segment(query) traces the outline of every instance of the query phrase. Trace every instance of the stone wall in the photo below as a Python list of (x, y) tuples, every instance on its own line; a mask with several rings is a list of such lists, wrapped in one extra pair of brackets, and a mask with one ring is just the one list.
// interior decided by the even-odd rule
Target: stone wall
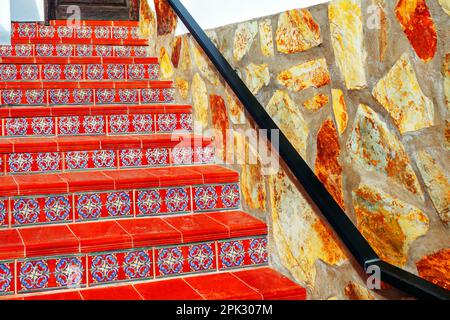
[[(449, 180), (450, 116), (450, 45), (449, 0), (338, 0), (330, 3), (261, 18), (208, 31), (209, 36), (276, 122), (375, 250), (384, 260), (450, 289), (450, 185)], [(268, 222), (270, 230), (271, 265), (306, 287), (311, 299), (377, 299), (402, 297), (401, 293), (388, 288), (375, 292), (365, 288), (366, 277), (343, 246), (301, 188), (283, 167), (272, 175), (263, 175), (260, 170), (266, 165), (262, 159), (257, 164), (228, 164), (241, 172), (243, 208)], [(162, 78), (175, 80), (177, 88), (177, 102), (193, 104), (195, 120), (207, 128), (244, 130), (256, 127), (190, 35), (174, 38), (176, 20), (164, 0), (155, 0), (156, 14), (148, 5), (147, 1), (141, 1), (141, 33), (152, 40), (151, 51), (160, 58)], [(255, 154), (257, 149), (238, 131), (234, 135), (234, 155), (239, 158)], [(227, 155), (219, 149), (218, 159)]]

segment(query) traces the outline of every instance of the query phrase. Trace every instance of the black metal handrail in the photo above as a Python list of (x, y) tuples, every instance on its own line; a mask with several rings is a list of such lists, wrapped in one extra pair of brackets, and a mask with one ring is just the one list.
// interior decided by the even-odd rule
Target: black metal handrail
[(267, 139), (272, 142), (271, 129), (279, 130), (279, 154), (292, 173), (300, 183), (339, 237), (362, 268), (366, 271), (371, 266), (377, 266), (381, 272), (381, 280), (417, 298), (424, 299), (435, 299), (450, 300), (450, 292), (413, 274), (382, 261), (346, 214), (336, 202), (327, 190), (263, 107), (247, 87), (228, 62), (179, 0), (168, 0), (168, 2), (213, 64), (259, 127), (268, 131)]

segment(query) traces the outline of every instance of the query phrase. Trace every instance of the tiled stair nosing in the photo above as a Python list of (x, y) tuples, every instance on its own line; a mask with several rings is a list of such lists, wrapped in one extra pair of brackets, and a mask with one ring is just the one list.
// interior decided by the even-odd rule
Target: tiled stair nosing
[[(190, 185), (236, 183), (239, 181), (239, 175), (236, 171), (215, 165), (202, 165), (155, 168), (133, 169), (121, 171), (117, 170), (113, 170), (102, 172), (77, 172), (53, 174), (48, 174), (40, 176), (31, 175), (17, 176), (8, 176), (0, 177), (0, 197), (3, 198), (21, 196), (30, 196), (62, 194), (69, 193), (107, 191), (141, 189), (147, 186), (155, 188), (179, 185)], [(131, 187), (133, 182), (141, 187)], [(35, 186), (35, 190), (30, 188)]]
[[(148, 148), (164, 147), (185, 146), (206, 146), (212, 144), (214, 139), (192, 134), (159, 134), (161, 135), (139, 136), (141, 135), (95, 136), (66, 137), (24, 138), (10, 138), (0, 139), (0, 154), (21, 153), (58, 152), (100, 150), (117, 150), (131, 148), (137, 148), (141, 149)], [(80, 146), (78, 150), (76, 146)]]
[(98, 115), (136, 114), (154, 113), (154, 114), (177, 113), (191, 113), (193, 108), (189, 105), (167, 103), (165, 104), (159, 103), (149, 104), (144, 103), (140, 104), (124, 104), (78, 105), (64, 105), (42, 106), (26, 106), (2, 107), (0, 109), (0, 118), (16, 118), (39, 117), (54, 117), (87, 115), (85, 116)]
[(26, 81), (16, 82), (0, 81), (0, 90), (29, 89), (134, 89), (157, 88), (171, 88), (174, 81), (148, 80), (116, 81), (112, 80), (90, 81), (87, 81)]
[(84, 65), (91, 64), (158, 64), (160, 60), (156, 57), (38, 57), (34, 56), (32, 57), (0, 57), (0, 64), (11, 64), (15, 65), (30, 64), (40, 65), (53, 64), (80, 64)]

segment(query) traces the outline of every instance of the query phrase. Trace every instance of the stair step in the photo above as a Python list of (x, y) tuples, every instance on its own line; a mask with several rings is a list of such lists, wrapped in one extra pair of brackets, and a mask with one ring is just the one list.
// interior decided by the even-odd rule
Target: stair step
[[(114, 26), (135, 27), (139, 27), (139, 22), (137, 21), (119, 20), (114, 21), (112, 20), (81, 20), (77, 21), (77, 23), (82, 26)], [(63, 19), (59, 19), (61, 20), (51, 20), (50, 19), (49, 24), (55, 26), (67, 25), (67, 20)]]
[[(208, 272), (226, 271), (232, 269), (266, 265), (268, 261), (266, 229), (265, 223), (244, 213), (238, 212), (228, 212), (229, 215), (238, 215), (242, 222), (245, 237), (232, 238), (229, 226), (214, 220), (214, 213), (166, 218), (158, 218), (121, 221), (107, 221), (95, 223), (72, 224), (61, 226), (35, 227), (18, 230), (8, 230), (0, 231), (0, 238), (9, 240), (7, 245), (0, 245), (1, 259), (0, 266), (2, 271), (9, 274), (9, 285), (3, 285), (1, 294), (22, 294), (75, 287), (79, 288), (110, 285), (122, 282), (141, 281)], [(17, 279), (13, 281), (13, 273)], [(13, 232), (17, 233), (14, 240)]]
[(48, 81), (92, 81), (105, 80), (126, 81), (157, 80), (159, 77), (159, 64), (112, 64), (108, 63), (100, 64), (56, 64), (53, 62), (49, 64), (0, 64), (0, 81), (21, 83), (21, 81), (37, 81), (41, 82)]
[(31, 57), (35, 58), (42, 57), (147, 57), (149, 51), (147, 46), (122, 46), (100, 45), (78, 44), (19, 44), (15, 45), (0, 45), (0, 57)]
[[(202, 138), (189, 135), (179, 136), (168, 134), (140, 136), (66, 137), (27, 139), (29, 138), (0, 139), (0, 175), (37, 174), (60, 172), (87, 171), (96, 171), (112, 169), (123, 170), (134, 168), (157, 167), (177, 165), (206, 164), (213, 163), (215, 158), (215, 148), (211, 139)], [(109, 158), (109, 163), (106, 167), (101, 160), (105, 156)]]
[(181, 167), (163, 167), (139, 169), (113, 170), (98, 172), (78, 172), (38, 175), (20, 175), (0, 177), (0, 228), (20, 228), (41, 225), (55, 225), (67, 223), (82, 223), (88, 221), (102, 221), (110, 219), (128, 219), (208, 212), (220, 210), (236, 210), (241, 207), (239, 182), (239, 175), (235, 171), (214, 165), (194, 165)]
[[(306, 290), (276, 271), (267, 267), (261, 267), (242, 271), (238, 271), (178, 278), (160, 281), (93, 289), (89, 289), (48, 294), (32, 295), (14, 298), (22, 300), (110, 300), (242, 300), (246, 299), (265, 300), (306, 300)], [(262, 278), (269, 280), (270, 286), (265, 282), (258, 281)]]
[(25, 23), (19, 22), (12, 22), (12, 44), (35, 43), (74, 43), (111, 44), (122, 45), (126, 43), (136, 45), (146, 45), (148, 41), (139, 37), (139, 30), (137, 26), (126, 26), (96, 25), (76, 25), (72, 26), (69, 24), (51, 25), (47, 26), (40, 23), (29, 22)]
[(0, 119), (1, 129), (1, 137), (5, 138), (22, 137), (33, 138), (40, 137), (83, 136), (126, 135), (131, 134), (144, 135), (171, 133), (179, 131), (188, 132), (193, 131), (192, 107), (188, 106), (138, 105), (126, 105), (122, 106), (65, 106), (49, 108), (44, 107), (28, 108), (17, 107), (13, 108), (0, 108), (0, 115), (5, 118)]
[[(166, 103), (174, 102), (175, 89), (171, 88), (171, 83), (165, 82), (159, 82), (144, 84), (138, 84), (133, 81), (123, 82), (114, 84), (109, 81), (91, 83), (87, 82), (79, 82), (70, 88), (66, 82), (48, 84), (49, 89), (44, 89), (23, 83), (25, 86), (14, 89), (11, 88), (0, 90), (1, 97), (0, 105), (11, 106), (18, 106), (22, 105), (29, 106), (52, 105), (71, 105), (90, 104), (101, 105), (119, 103), (127, 104)], [(24, 87), (28, 89), (20, 89)], [(39, 82), (38, 85), (43, 85)]]
[(63, 65), (68, 64), (79, 64), (83, 65), (94, 64), (158, 64), (158, 58), (154, 57), (0, 57), (0, 64), (11, 64), (15, 65), (30, 64), (36, 64), (40, 65), (51, 64), (59, 64)]

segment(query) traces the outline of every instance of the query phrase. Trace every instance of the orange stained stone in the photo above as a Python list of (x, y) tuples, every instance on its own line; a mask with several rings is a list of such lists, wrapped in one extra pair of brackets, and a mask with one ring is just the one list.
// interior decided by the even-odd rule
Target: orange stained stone
[(179, 63), (180, 59), (181, 49), (182, 45), (182, 41), (181, 37), (176, 37), (172, 45), (172, 52), (171, 59), (172, 63), (175, 68), (178, 68)]
[(337, 131), (332, 120), (328, 119), (323, 124), (318, 134), (317, 141), (317, 155), (315, 165), (315, 172), (317, 176), (340, 206), (345, 210), (342, 187), (342, 168), (339, 162), (340, 148)]
[(210, 95), (210, 106), (212, 113), (212, 123), (214, 128), (222, 133), (222, 144), (223, 148), (222, 153), (224, 159), (227, 142), (227, 131), (229, 128), (229, 122), (226, 105), (224, 100), (221, 96), (217, 95)]
[(416, 53), (423, 61), (428, 62), (433, 58), (436, 52), (437, 44), (437, 37), (436, 28), (425, 0), (399, 0), (395, 10), (397, 18), (401, 25), (408, 39)]
[(343, 248), (341, 247), (340, 242), (335, 235), (329, 226), (319, 219), (318, 219), (312, 226), (321, 240), (322, 240), (322, 253), (324, 256), (324, 260), (329, 264), (334, 265), (339, 264), (342, 260), (346, 258), (344, 252)]
[(345, 295), (351, 300), (374, 300), (374, 298), (372, 294), (364, 287), (360, 285), (353, 282), (351, 282), (345, 287), (344, 291)]
[(329, 96), (321, 93), (315, 95), (311, 98), (305, 101), (303, 105), (309, 110), (313, 111), (317, 111), (324, 107), (324, 106), (328, 104), (329, 100)]
[(417, 269), (421, 277), (427, 280), (448, 290), (450, 290), (450, 249), (443, 249), (443, 250), (425, 257), (416, 263)]
[(157, 17), (157, 27), (158, 35), (160, 36), (172, 33), (175, 29), (177, 25), (177, 16), (168, 3), (167, 0), (155, 0), (155, 6)]

